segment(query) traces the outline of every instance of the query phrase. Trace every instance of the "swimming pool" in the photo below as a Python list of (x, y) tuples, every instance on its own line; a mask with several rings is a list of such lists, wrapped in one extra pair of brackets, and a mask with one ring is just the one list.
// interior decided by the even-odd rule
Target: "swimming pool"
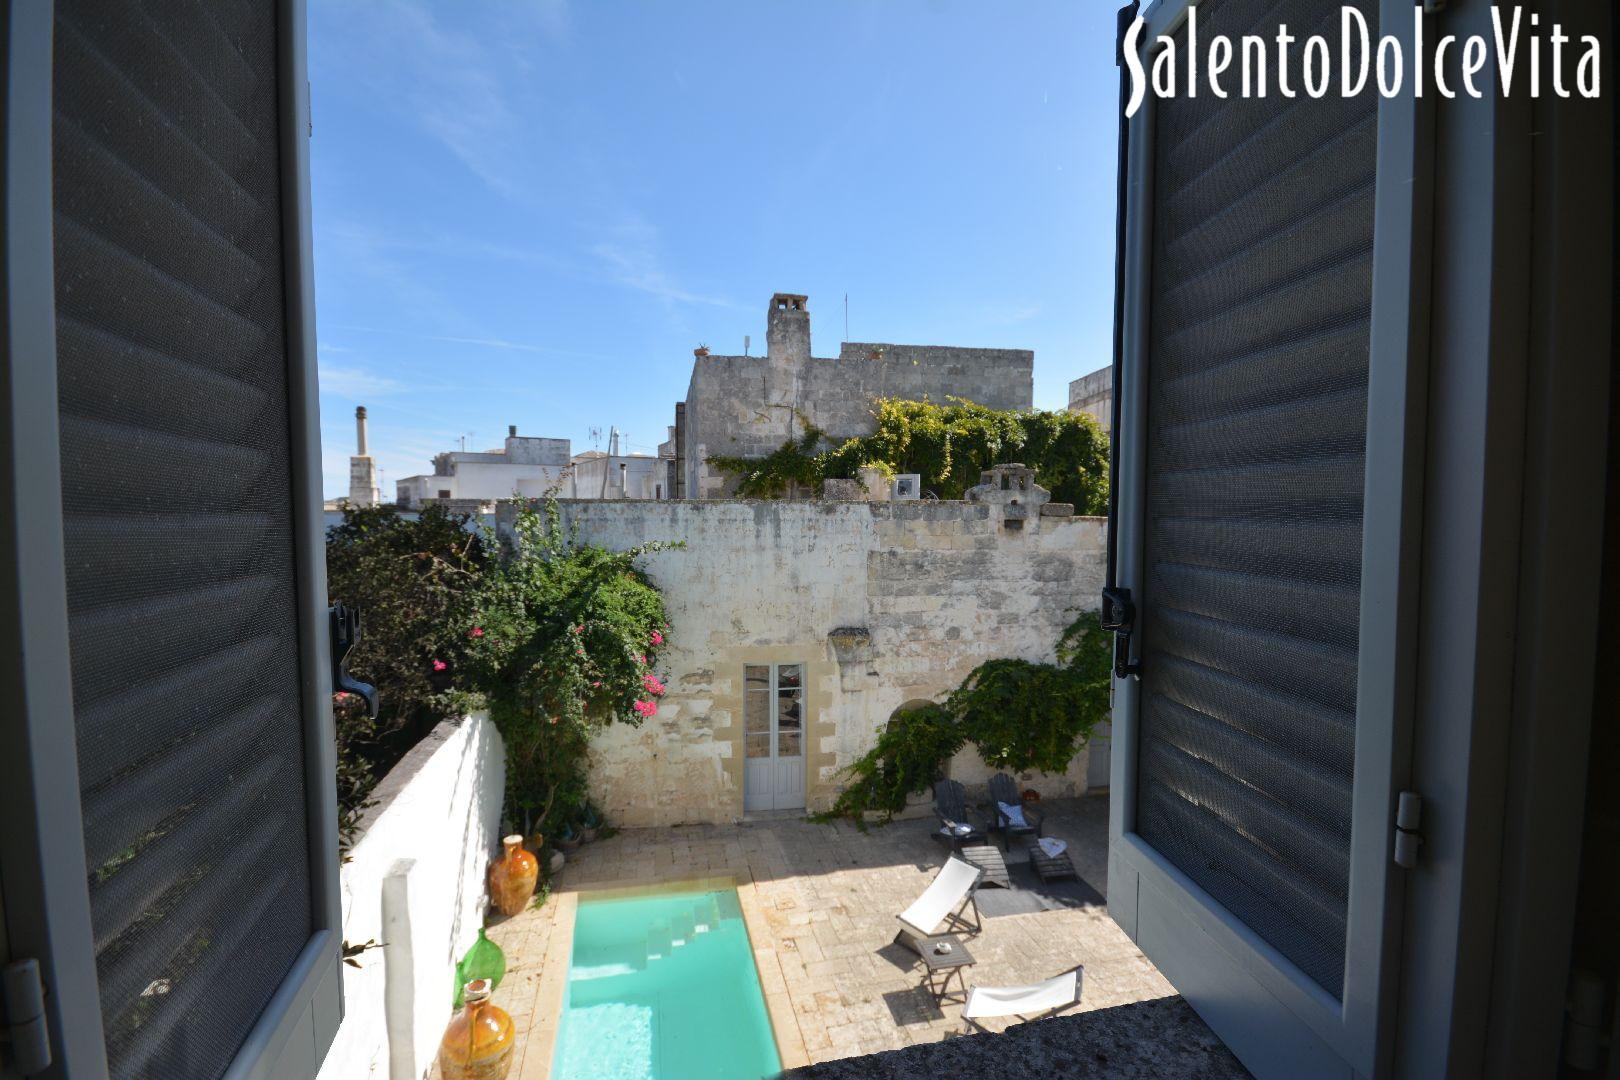
[(715, 891), (687, 891), (621, 898), (580, 900), (575, 917), (571, 958), (552, 1073), (560, 1080), (681, 1080), (701, 1078), (756, 1078), (776, 1075), (782, 1068), (735, 888)]

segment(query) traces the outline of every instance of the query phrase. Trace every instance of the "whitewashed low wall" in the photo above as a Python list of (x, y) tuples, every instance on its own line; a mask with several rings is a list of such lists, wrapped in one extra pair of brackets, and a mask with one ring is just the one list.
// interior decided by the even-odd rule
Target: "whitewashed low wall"
[(504, 783), (504, 753), (500, 735), (484, 713), (441, 723), (387, 774), (372, 796), (376, 801), (361, 822), (361, 833), (341, 871), (344, 939), (353, 946), (374, 939), (384, 946), (359, 955), (360, 968), (344, 966), (345, 1017), (319, 1074), (324, 1080), (389, 1077), (393, 1080), (421, 1080), (430, 1068), (451, 1007), (455, 964), (476, 939), (487, 904), (486, 867), (499, 847), (500, 816)]

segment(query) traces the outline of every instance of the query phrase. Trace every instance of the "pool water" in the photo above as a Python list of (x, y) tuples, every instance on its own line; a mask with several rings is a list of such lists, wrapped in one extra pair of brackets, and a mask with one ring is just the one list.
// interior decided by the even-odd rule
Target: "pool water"
[(782, 1070), (735, 889), (721, 891), (673, 893), (617, 899), (582, 899), (577, 908), (571, 961), (552, 1074), (560, 1080), (672, 1080), (770, 1077)]

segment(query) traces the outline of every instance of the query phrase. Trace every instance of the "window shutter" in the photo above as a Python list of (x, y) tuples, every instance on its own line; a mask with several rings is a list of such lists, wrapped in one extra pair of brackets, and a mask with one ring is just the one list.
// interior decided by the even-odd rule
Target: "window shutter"
[(223, 0), (169, 4), (60, 0), (35, 47), (49, 55), (50, 250), (41, 267), (53, 290), (55, 446), (35, 447), (59, 469), (60, 543), (76, 778), (80, 866), (94, 983), (82, 993), (100, 1013), (55, 1037), (103, 1050), (74, 1076), (312, 1076), (341, 1016), (335, 811), (313, 370), (302, 5)]
[[(1386, 556), (1404, 554), (1399, 505), (1407, 460), (1401, 440), (1408, 366), (1405, 309), (1383, 300), (1409, 279), (1414, 253), (1409, 222), (1413, 185), (1391, 185), (1390, 177), (1412, 174), (1416, 134), (1412, 101), (1380, 101), (1375, 87), (1346, 100), (1337, 87), (1341, 9), (1305, 0), (1206, 0), (1196, 5), (1200, 78), (1214, 36), (1275, 38), (1282, 23), (1301, 41), (1318, 34), (1331, 44), (1333, 85), (1323, 98), (1280, 95), (1273, 63), (1267, 97), (1243, 98), (1236, 64), (1226, 75), (1228, 98), (1181, 85), (1173, 98), (1149, 100), (1128, 127), (1118, 475), (1119, 580), (1135, 604), (1130, 659), (1141, 667), (1117, 685), (1110, 905), (1117, 919), (1250, 1067), (1265, 1075), (1373, 1073), (1392, 910), (1385, 818), (1397, 772), (1393, 606), (1385, 603), (1394, 571)], [(1186, 2), (1161, 2), (1147, 11), (1142, 60), (1150, 71), (1159, 33), (1174, 39), (1183, 84), (1190, 42)], [(1376, 39), (1389, 4), (1354, 0)]]

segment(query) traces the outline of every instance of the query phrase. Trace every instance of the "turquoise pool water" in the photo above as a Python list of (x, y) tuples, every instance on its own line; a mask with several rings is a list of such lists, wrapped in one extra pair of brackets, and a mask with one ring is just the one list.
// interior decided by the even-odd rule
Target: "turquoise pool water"
[(781, 1067), (736, 890), (676, 893), (620, 899), (581, 900), (577, 909), (568, 981), (554, 1059), (557, 1080), (709, 1080), (750, 1080), (777, 1075)]

